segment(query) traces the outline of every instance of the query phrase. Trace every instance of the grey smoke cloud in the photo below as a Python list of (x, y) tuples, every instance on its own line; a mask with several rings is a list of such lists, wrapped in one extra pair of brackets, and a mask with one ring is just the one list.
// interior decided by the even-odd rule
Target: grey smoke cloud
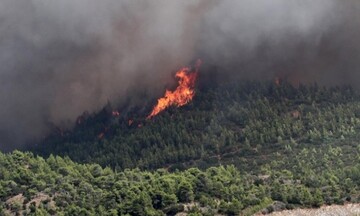
[(100, 108), (109, 101), (119, 102), (130, 92), (139, 88), (150, 93), (159, 91), (163, 86), (159, 84), (168, 82), (172, 71), (192, 59), (194, 37), (198, 20), (196, 16), (203, 2), (197, 1), (186, 2), (168, 1), (141, 1), (125, 0), (121, 1), (73, 0), (52, 1), (40, 0), (1, 0), (0, 5), (0, 100), (3, 104), (0, 108), (0, 146), (3, 150), (45, 134), (48, 123), (62, 124), (68, 120), (72, 121), (85, 110), (94, 111)]
[(273, 0), (269, 1), (263, 0), (254, 1), (248, 0), (241, 1), (224, 1), (214, 10), (207, 15), (205, 31), (209, 31), (205, 36), (199, 49), (201, 53), (208, 57), (208, 61), (218, 66), (224, 71), (231, 71), (232, 76), (237, 75), (244, 78), (256, 79), (261, 78), (270, 79), (276, 76), (285, 77), (294, 82), (317, 82), (323, 84), (339, 84), (346, 83), (356, 86), (360, 80), (359, 65), (360, 44), (358, 39), (360, 35), (360, 16), (358, 12), (360, 8), (360, 2), (355, 0), (344, 1), (338, 0), (318, 0), (314, 1), (308, 0)]
[(226, 0), (222, 1), (204, 0), (178, 1), (158, 0), (151, 1), (139, 0), (105, 1), (89, 0), (65, 0), (57, 1), (35, 0), (0, 0), (0, 7), (0, 125), (0, 149), (7, 150), (12, 149), (30, 140), (39, 138), (47, 133), (48, 123), (61, 124), (74, 121), (76, 117), (86, 110), (91, 112), (99, 109), (109, 101), (120, 104), (129, 96), (136, 101), (133, 92), (142, 91), (150, 95), (162, 95), (164, 86), (171, 82), (173, 71), (200, 56), (208, 63), (218, 66), (225, 72), (232, 71), (232, 75), (247, 78), (270, 78), (276, 75), (298, 77), (304, 81), (318, 80), (327, 83), (345, 82), (355, 84), (359, 79), (358, 71), (359, 49), (359, 3), (355, 0), (344, 1), (338, 0), (305, 0), (301, 1), (289, 0)]

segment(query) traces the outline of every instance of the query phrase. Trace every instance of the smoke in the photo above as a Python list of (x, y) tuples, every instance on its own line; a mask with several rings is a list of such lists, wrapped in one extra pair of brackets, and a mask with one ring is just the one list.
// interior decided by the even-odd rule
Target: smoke
[(0, 109), (0, 149), (10, 149), (33, 138), (38, 138), (46, 133), (49, 123), (62, 124), (73, 120), (86, 110), (91, 111), (99, 109), (109, 101), (119, 103), (133, 92), (145, 92), (149, 94), (159, 92), (171, 78), (171, 73), (182, 65), (187, 64), (193, 57), (195, 39), (200, 19), (198, 13), (207, 6), (201, 1), (184, 2), (156, 1), (139, 1), (127, 0), (117, 1), (77, 0), (48, 1), (42, 0), (1, 0), (0, 5), (0, 100), (2, 105)]
[(56, 1), (34, 0), (0, 0), (0, 149), (5, 150), (13, 149), (24, 143), (44, 136), (50, 123), (58, 125), (73, 122), (75, 118), (86, 110), (91, 112), (99, 109), (109, 102), (120, 104), (130, 98), (137, 104), (135, 95), (144, 94), (150, 97), (162, 95), (164, 87), (170, 82), (174, 71), (198, 57), (203, 58), (205, 63), (217, 66), (224, 74), (246, 78), (271, 78), (275, 76), (283, 76), (296, 79), (303, 82), (316, 80), (325, 84), (344, 83), (356, 84), (360, 80), (358, 72), (360, 46), (358, 42), (360, 18), (358, 14), (360, 3), (355, 0), (342, 1), (338, 0), (257, 0), (222, 1), (206, 0), (178, 1), (158, 0), (151, 1), (139, 0), (105, 1), (87, 0), (68, 0)]
[(355, 0), (344, 1), (336, 0), (305, 0), (301, 1), (293, 0), (261, 0), (255, 1), (244, 0), (240, 1), (222, 1), (217, 8), (206, 14), (207, 18), (203, 30), (207, 33), (202, 36), (202, 42), (198, 49), (207, 59), (203, 61), (219, 66), (221, 71), (227, 72), (233, 80), (235, 75), (241, 78), (256, 79), (270, 79), (276, 76), (288, 79), (293, 84), (312, 82), (328, 85), (341, 84), (353, 84), (356, 88), (360, 78), (359, 68), (360, 52), (360, 16), (358, 12), (360, 8), (360, 2)]

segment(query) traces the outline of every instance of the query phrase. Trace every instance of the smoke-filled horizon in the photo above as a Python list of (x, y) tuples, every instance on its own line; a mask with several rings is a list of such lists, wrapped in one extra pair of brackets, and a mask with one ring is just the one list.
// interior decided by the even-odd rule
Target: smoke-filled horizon
[[(353, 0), (344, 1), (338, 0), (257, 0), (222, 1), (208, 0), (176, 1), (160, 0), (151, 1), (139, 0), (106, 1), (86, 0), (68, 0), (56, 1), (34, 0), (0, 0), (0, 102), (0, 150), (11, 150), (31, 140), (40, 138), (46, 134), (49, 123), (60, 125), (72, 121), (84, 111), (96, 111), (109, 101), (118, 105), (130, 98), (134, 104), (139, 103), (136, 94), (146, 92), (150, 98), (160, 96), (165, 86), (171, 83), (174, 71), (199, 57), (204, 59), (206, 64), (214, 65), (229, 76), (235, 76), (246, 79), (268, 79), (278, 75), (303, 82), (311, 82), (316, 81), (323, 84), (338, 84), (347, 83), (356, 86), (359, 79), (360, 46), (358, 39), (360, 35), (360, 2)], [(206, 76), (206, 71), (202, 71), (202, 76)]]

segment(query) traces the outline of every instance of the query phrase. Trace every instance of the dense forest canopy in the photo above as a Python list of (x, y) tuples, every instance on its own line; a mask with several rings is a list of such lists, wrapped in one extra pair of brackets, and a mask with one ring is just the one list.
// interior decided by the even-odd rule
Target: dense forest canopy
[[(283, 158), (261, 166), (260, 170), (256, 172), (239, 171), (234, 165), (213, 167), (203, 170), (192, 168), (182, 171), (169, 172), (165, 168), (150, 172), (137, 169), (115, 172), (109, 167), (103, 168), (97, 164), (77, 164), (67, 157), (51, 156), (46, 159), (27, 153), (16, 151), (10, 154), (0, 154), (0, 215), (12, 214), (41, 215), (119, 215), (174, 215), (179, 212), (186, 212), (190, 215), (214, 215), (218, 213), (226, 215), (236, 215), (240, 214), (250, 215), (258, 211), (269, 212), (281, 209), (291, 209), (299, 206), (318, 207), (324, 204), (351, 202), (359, 202), (360, 186), (359, 144), (352, 146), (352, 152), (346, 152), (346, 148), (327, 146), (320, 148), (316, 145), (305, 148), (298, 154)], [(350, 147), (348, 141), (341, 141), (338, 145)], [(348, 167), (349, 162), (356, 165)], [(349, 159), (349, 155), (355, 156)]]
[(322, 87), (315, 84), (295, 87), (286, 82), (235, 82), (208, 87), (199, 86), (193, 101), (184, 107), (169, 109), (150, 119), (145, 119), (146, 115), (134, 108), (124, 113), (109, 104), (97, 113), (86, 113), (78, 118), (76, 127), (71, 130), (63, 131), (58, 128), (40, 144), (31, 148), (33, 153), (14, 152), (0, 155), (0, 213), (4, 215), (13, 214), (42, 215), (152, 215), (174, 215), (179, 212), (185, 212), (190, 215), (236, 215), (240, 214), (249, 215), (260, 211), (264, 212), (299, 207), (318, 207), (324, 204), (358, 202), (360, 198), (360, 144), (360, 100), (358, 93), (349, 86), (331, 87)]
[[(83, 162), (94, 162), (121, 170), (135, 167), (153, 169), (164, 167), (181, 169), (187, 167), (195, 166), (204, 168), (212, 165), (229, 164), (248, 170), (253, 169), (250, 164), (240, 162), (249, 159), (263, 164), (277, 158), (276, 153), (288, 151), (297, 153), (304, 147), (308, 145), (322, 145), (346, 138), (355, 136), (359, 128), (360, 118), (360, 97), (350, 86), (334, 87), (321, 87), (315, 84), (295, 87), (286, 82), (279, 84), (272, 82), (233, 82), (210, 87), (202, 87), (198, 89), (194, 100), (186, 106), (178, 108), (174, 107), (169, 109), (152, 119), (145, 119), (146, 114), (137, 112), (137, 106), (126, 113), (119, 109), (120, 115), (113, 115), (114, 110), (118, 110), (109, 104), (101, 112), (92, 114), (87, 113), (78, 118), (78, 123), (72, 131), (63, 131), (55, 130), (52, 135), (31, 150), (46, 157), (52, 154), (68, 156), (74, 161)], [(267, 154), (266, 160), (252, 160)]]

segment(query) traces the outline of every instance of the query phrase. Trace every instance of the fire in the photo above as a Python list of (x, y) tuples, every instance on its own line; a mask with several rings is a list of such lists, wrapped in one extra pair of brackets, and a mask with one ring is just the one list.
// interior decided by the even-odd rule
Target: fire
[(101, 132), (100, 135), (99, 133), (97, 137), (99, 138), (97, 139), (103, 139), (106, 133), (108, 132), (109, 128), (107, 127), (105, 127), (103, 132)]
[(134, 121), (131, 119), (129, 119), (128, 122), (128, 126), (131, 126), (132, 125)]
[(275, 77), (274, 82), (276, 86), (280, 86), (281, 82), (282, 84), (282, 79), (278, 77)]
[(98, 135), (98, 139), (102, 139), (105, 135), (105, 134), (106, 133), (102, 132)]
[(194, 89), (198, 71), (201, 64), (201, 60), (198, 60), (195, 66), (195, 71), (190, 67), (184, 67), (177, 71), (175, 77), (179, 79), (177, 88), (174, 91), (166, 90), (164, 97), (158, 99), (157, 104), (153, 109), (151, 113), (147, 116), (147, 120), (158, 114), (162, 111), (171, 106), (174, 105), (178, 107), (185, 105), (191, 101), (195, 94)]
[(116, 111), (112, 111), (112, 115), (113, 117), (117, 117), (120, 116), (120, 112), (119, 112), (115, 110)]

